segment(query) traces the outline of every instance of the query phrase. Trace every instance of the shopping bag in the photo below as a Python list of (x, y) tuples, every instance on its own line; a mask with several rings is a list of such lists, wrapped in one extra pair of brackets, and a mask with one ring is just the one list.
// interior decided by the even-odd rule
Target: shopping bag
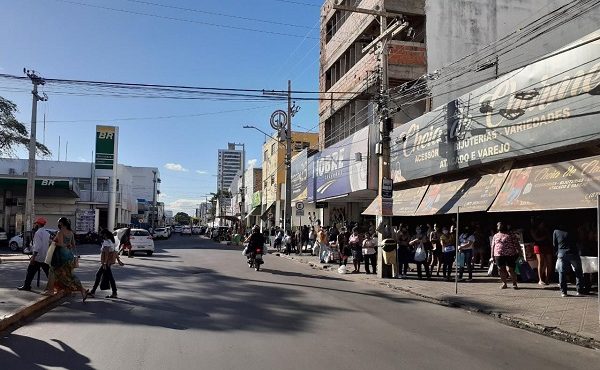
[(100, 289), (102, 290), (106, 290), (110, 289), (110, 284), (109, 277), (107, 273), (103, 273), (100, 285)]
[(346, 274), (347, 272), (347, 266), (345, 265), (340, 265), (338, 269), (338, 273), (342, 274)]
[(44, 262), (48, 265), (50, 265), (52, 261), (52, 257), (56, 248), (56, 246), (55, 242), (52, 242), (49, 247), (47, 252), (46, 257)]
[(422, 246), (417, 247), (417, 248), (415, 252), (414, 259), (415, 262), (422, 262), (426, 260), (427, 258), (427, 254), (425, 248)]
[(457, 262), (457, 267), (462, 268), (460, 267), (464, 267), (465, 263), (465, 254), (461, 252), (458, 253)]
[(494, 260), (490, 259), (490, 263), (487, 274), (488, 277), (496, 277), (499, 275), (497, 265), (492, 261)]

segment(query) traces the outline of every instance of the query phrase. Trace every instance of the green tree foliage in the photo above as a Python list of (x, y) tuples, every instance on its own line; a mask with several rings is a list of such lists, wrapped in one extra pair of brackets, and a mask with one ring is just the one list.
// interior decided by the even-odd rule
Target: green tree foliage
[(183, 212), (178, 212), (174, 217), (175, 222), (179, 224), (187, 225), (190, 224), (190, 220), (191, 218), (187, 213)]
[[(30, 136), (28, 131), (24, 124), (19, 122), (15, 117), (15, 113), (18, 111), (16, 105), (12, 102), (0, 96), (0, 156), (5, 156), (14, 155), (16, 148), (20, 146), (28, 147), (30, 140)], [(50, 150), (44, 145), (38, 142), (36, 145), (38, 153), (47, 157), (50, 153)]]

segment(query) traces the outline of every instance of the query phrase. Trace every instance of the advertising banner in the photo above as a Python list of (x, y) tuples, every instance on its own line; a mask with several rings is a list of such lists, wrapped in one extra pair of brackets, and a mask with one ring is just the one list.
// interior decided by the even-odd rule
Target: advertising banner
[(600, 192), (600, 155), (576, 160), (537, 166), (533, 166), (511, 170), (507, 179), (489, 211), (521, 211), (559, 209), (596, 208), (597, 197)]
[(308, 162), (307, 149), (302, 150), (302, 151), (292, 158), (291, 165), (291, 177), (292, 195), (291, 197), (293, 202), (307, 199)]
[[(314, 156), (318, 156), (316, 164), (316, 186), (317, 200), (329, 198), (367, 189), (367, 185), (368, 149), (369, 127), (367, 126), (349, 137), (325, 149)], [(362, 160), (357, 161), (356, 153), (361, 153)]]
[(258, 191), (253, 193), (252, 198), (251, 207), (257, 207), (261, 205), (262, 200), (261, 196), (262, 192), (260, 191)]
[(424, 195), (428, 188), (428, 184), (423, 186), (417, 187), (409, 189), (394, 191), (393, 196), (393, 205), (392, 212), (394, 216), (412, 216), (416, 211)]
[(85, 234), (89, 232), (95, 232), (95, 210), (91, 209), (76, 209), (75, 232), (78, 234)]
[(318, 154), (308, 157), (307, 162), (307, 172), (308, 176), (307, 181), (307, 202), (311, 203), (315, 201), (315, 196), (316, 186), (315, 188), (316, 180), (315, 178), (316, 174), (316, 159), (318, 158)]
[(504, 183), (508, 174), (510, 164), (506, 164), (501, 167), (494, 173), (480, 173), (465, 179), (442, 183), (438, 183), (430, 185), (415, 215), (424, 215), (456, 213), (460, 205), (460, 213), (469, 212), (478, 212), (487, 211)]
[(116, 127), (112, 126), (103, 126), (97, 125), (96, 128), (95, 157), (95, 169), (100, 170), (113, 170), (115, 166), (116, 136)]
[(600, 140), (600, 127), (598, 120), (597, 96), (600, 92), (600, 41), (589, 41), (600, 35), (598, 31), (554, 53), (545, 59), (509, 73), (455, 100), (395, 129), (392, 133), (392, 176), (395, 182), (427, 177), (480, 164), (537, 153), (571, 145)]

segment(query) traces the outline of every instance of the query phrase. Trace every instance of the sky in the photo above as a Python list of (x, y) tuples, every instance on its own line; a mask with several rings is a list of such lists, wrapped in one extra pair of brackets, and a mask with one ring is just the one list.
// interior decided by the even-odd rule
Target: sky
[[(209, 87), (286, 90), (290, 78), (293, 90), (318, 91), (319, 15), (323, 0), (147, 0), (0, 0), (0, 73), (23, 76), (23, 68), (33, 69), (41, 76), (47, 78)], [(60, 159), (65, 160), (67, 143), (69, 161), (92, 161), (96, 124), (119, 126), (119, 164), (160, 168), (162, 182), (160, 201), (165, 202), (166, 209), (191, 213), (209, 192), (216, 191), (217, 149), (226, 149), (228, 142), (245, 143), (247, 160), (260, 166), (264, 135), (241, 126), (254, 125), (270, 133), (269, 118), (274, 109), (286, 109), (285, 102), (256, 102), (159, 99), (63, 94), (48, 92), (48, 101), (38, 104), (38, 139), (50, 148), (53, 160), (59, 159), (59, 137), (61, 142)], [(0, 95), (16, 103), (19, 109), (17, 118), (28, 126), (31, 119), (31, 83), (0, 79)], [(318, 130), (317, 101), (297, 102), (301, 108), (293, 122), (293, 130)], [(26, 150), (22, 149), (15, 154), (20, 158), (27, 158)]]

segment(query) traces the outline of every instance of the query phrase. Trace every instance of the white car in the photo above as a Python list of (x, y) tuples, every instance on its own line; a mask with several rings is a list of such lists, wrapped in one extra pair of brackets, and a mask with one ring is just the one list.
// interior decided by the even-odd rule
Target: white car
[[(155, 249), (154, 244), (153, 238), (147, 230), (143, 229), (131, 229), (130, 239), (132, 256), (136, 252), (145, 252), (149, 257), (153, 254)], [(118, 241), (117, 235), (122, 235), (122, 229), (115, 230), (113, 234)]]
[(167, 228), (156, 228), (153, 233), (153, 236), (156, 238), (162, 238), (166, 239), (169, 238), (170, 234)]
[[(16, 251), (22, 249), (23, 249), (23, 235), (24, 234), (20, 233), (10, 239), (9, 243), (9, 247), (12, 251)], [(52, 239), (56, 234), (59, 231), (55, 229), (45, 229), (50, 235)], [(24, 251), (25, 253), (29, 251), (29, 247), (28, 249)]]
[(182, 229), (181, 234), (184, 235), (192, 235), (192, 228), (189, 226), (184, 226)]
[(177, 233), (181, 233), (182, 231), (182, 226), (178, 225), (174, 226), (174, 232)]
[(200, 235), (201, 233), (201, 227), (199, 226), (193, 226), (192, 229), (192, 234), (196, 235)]

